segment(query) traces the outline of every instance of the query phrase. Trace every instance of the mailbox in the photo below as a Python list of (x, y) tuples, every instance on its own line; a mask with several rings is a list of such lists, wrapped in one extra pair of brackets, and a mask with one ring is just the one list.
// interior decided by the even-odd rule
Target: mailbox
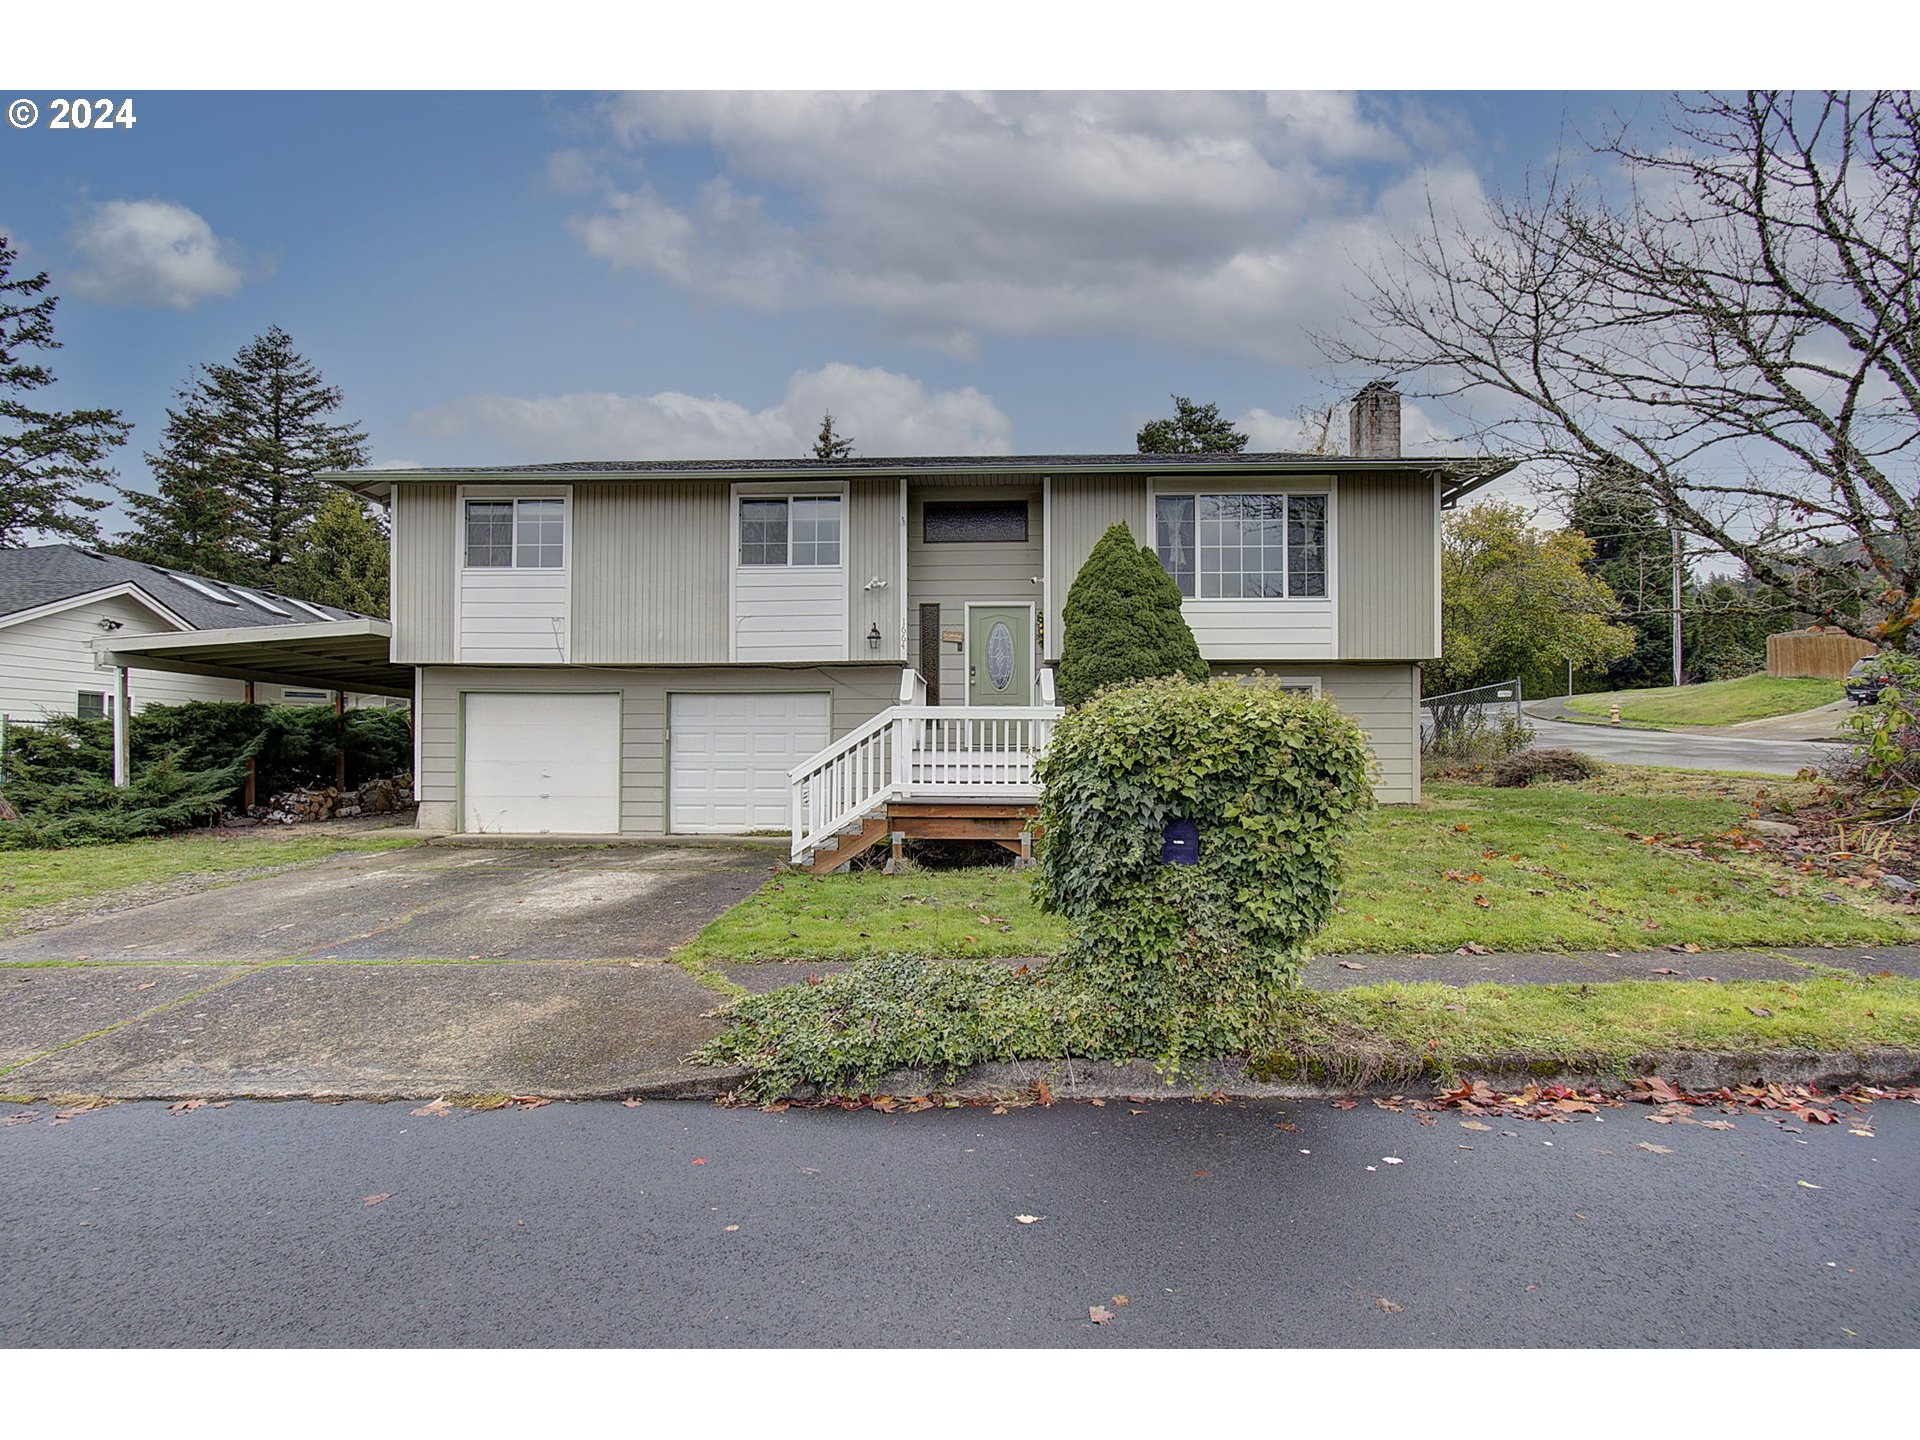
[(1163, 830), (1162, 863), (1194, 865), (1198, 858), (1198, 825), (1194, 820), (1178, 819), (1167, 822)]

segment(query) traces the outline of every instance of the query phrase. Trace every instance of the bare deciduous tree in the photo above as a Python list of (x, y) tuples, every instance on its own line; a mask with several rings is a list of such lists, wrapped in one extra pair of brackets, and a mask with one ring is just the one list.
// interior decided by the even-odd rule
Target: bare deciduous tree
[(1369, 273), (1359, 298), (1368, 314), (1354, 334), (1319, 337), (1334, 362), (1406, 377), (1484, 417), (1476, 436), (1484, 445), (1548, 462), (1558, 484), (1604, 476), (1642, 489), (1683, 529), (1743, 563), (1754, 579), (1795, 596), (1805, 612), (1899, 647), (1920, 620), (1920, 173), (1920, 116), (1912, 93), (1752, 93), (1674, 100), (1669, 133), (1649, 143), (1621, 124), (1590, 147), (1595, 166), (1577, 179), (1562, 165), (1516, 198), (1496, 199), (1477, 217), (1444, 216), (1430, 204), (1426, 224)]

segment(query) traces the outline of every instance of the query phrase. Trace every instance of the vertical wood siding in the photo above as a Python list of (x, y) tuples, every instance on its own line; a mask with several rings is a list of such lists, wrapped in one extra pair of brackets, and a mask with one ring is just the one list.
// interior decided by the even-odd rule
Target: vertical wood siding
[[(900, 480), (890, 477), (852, 480), (848, 502), (847, 573), (848, 656), (857, 659), (900, 660), (906, 655), (901, 612), (904, 577), (899, 573), (902, 526), (900, 514)], [(867, 636), (876, 625), (882, 638), (878, 650), (868, 648)], [(866, 588), (874, 579), (885, 583)]]
[(1046, 658), (1058, 659), (1063, 628), (1061, 617), (1072, 582), (1099, 539), (1110, 525), (1124, 520), (1141, 546), (1154, 544), (1146, 477), (1134, 475), (1055, 477), (1052, 482), (1048, 557), (1053, 613), (1046, 618)]
[(1348, 475), (1339, 478), (1337, 524), (1339, 549), (1337, 571), (1338, 654), (1343, 660), (1434, 659), (1436, 625), (1435, 523), (1436, 515), (1435, 481), (1416, 475)]
[(724, 662), (728, 655), (729, 493), (724, 483), (670, 482), (578, 484), (573, 490), (574, 661), (587, 664)]
[[(940, 604), (942, 629), (964, 631), (967, 602), (998, 602), (1030, 604), (1039, 610), (1044, 590), (1031, 577), (1042, 576), (1045, 559), (1041, 496), (1039, 486), (989, 486), (951, 487), (944, 485), (910, 487), (908, 529), (908, 599), (916, 614), (919, 604)], [(923, 519), (924, 503), (928, 499), (1025, 499), (1028, 503), (1028, 539), (1024, 544), (1010, 542), (925, 544)], [(943, 704), (965, 704), (967, 692), (963, 648), (947, 641), (941, 645), (941, 687)]]
[(392, 504), (392, 658), (398, 663), (423, 664), (450, 662), (455, 658), (453, 610), (457, 576), (455, 561), (456, 486), (448, 482), (395, 485)]

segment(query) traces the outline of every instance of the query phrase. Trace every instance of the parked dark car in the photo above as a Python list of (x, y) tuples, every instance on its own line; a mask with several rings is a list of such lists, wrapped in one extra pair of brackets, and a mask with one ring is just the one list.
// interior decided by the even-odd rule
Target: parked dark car
[(1873, 656), (1855, 662), (1845, 679), (1844, 686), (1846, 696), (1858, 706), (1877, 702), (1881, 692), (1893, 679)]

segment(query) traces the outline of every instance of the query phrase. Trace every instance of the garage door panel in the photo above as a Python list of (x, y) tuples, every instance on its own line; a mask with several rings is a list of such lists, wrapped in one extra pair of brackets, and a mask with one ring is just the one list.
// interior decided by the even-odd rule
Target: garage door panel
[(620, 697), (616, 694), (535, 694), (472, 692), (465, 696), (465, 737), (462, 772), (462, 828), (470, 832), (611, 834), (619, 831), (620, 777)]
[(785, 694), (676, 694), (671, 699), (669, 722), (669, 825), (682, 833), (732, 833), (761, 829), (785, 829), (790, 817), (787, 771), (826, 745), (831, 737), (831, 697), (823, 691)]

